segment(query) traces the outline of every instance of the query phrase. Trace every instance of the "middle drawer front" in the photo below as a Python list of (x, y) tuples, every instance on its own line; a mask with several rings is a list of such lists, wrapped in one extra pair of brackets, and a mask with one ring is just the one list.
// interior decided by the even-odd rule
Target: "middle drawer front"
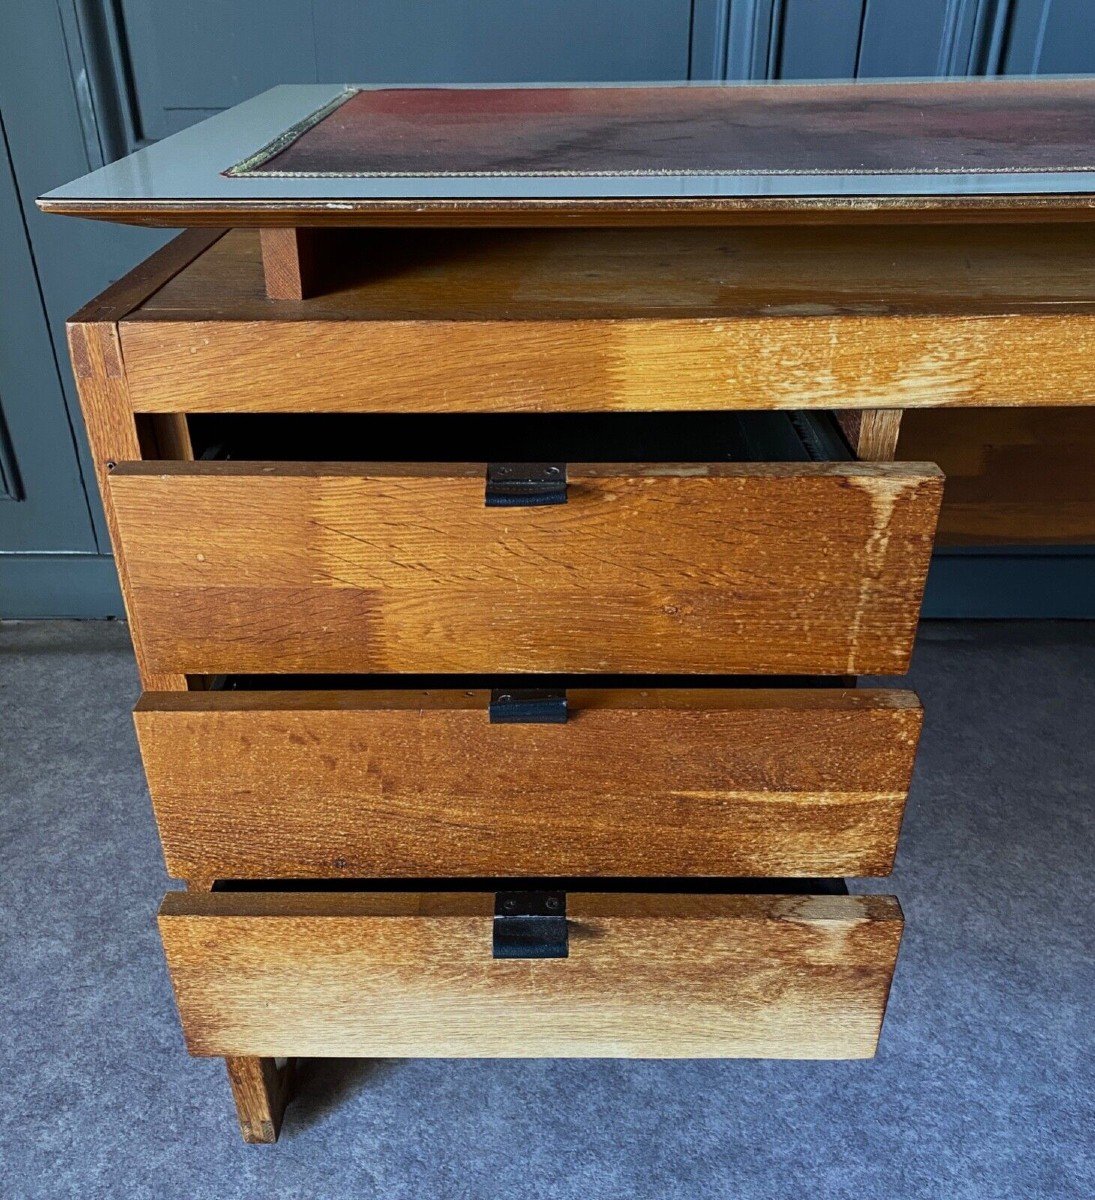
[(571, 690), (566, 724), (489, 724), (486, 692), (159, 692), (143, 696), (134, 715), (169, 872), (199, 887), (218, 879), (529, 876), (818, 876), (887, 874), (892, 864), (921, 724), (920, 704), (909, 691), (834, 688)]
[(941, 493), (941, 475), (929, 464), (810, 463), (573, 466), (566, 504), (521, 508), (484, 506), (484, 464), (144, 463), (120, 463), (110, 480), (131, 609), (148, 669), (189, 673), (286, 672), (520, 672), (857, 674), (903, 672), (911, 652)]

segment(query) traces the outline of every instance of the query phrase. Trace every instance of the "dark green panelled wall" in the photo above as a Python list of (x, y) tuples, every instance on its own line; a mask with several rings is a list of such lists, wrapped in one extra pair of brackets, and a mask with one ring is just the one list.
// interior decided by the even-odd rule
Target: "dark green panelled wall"
[[(37, 0), (30, 4), (3, 0), (0, 46), (0, 520), (0, 617), (105, 616), (121, 613), (106, 532), (94, 487), (64, 347), (63, 322), (79, 305), (158, 246), (168, 234), (42, 216), (32, 202), (39, 193), (281, 82), (374, 82), (632, 80), (865, 77), (1095, 72), (1095, 0), (368, 0)], [(929, 589), (928, 611), (992, 615), (1095, 615), (1095, 555), (1082, 549), (1063, 553), (939, 555)]]

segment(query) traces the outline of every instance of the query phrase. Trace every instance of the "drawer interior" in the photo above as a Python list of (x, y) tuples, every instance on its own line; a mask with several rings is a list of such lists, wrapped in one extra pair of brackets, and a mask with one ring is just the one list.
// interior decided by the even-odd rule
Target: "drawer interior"
[(854, 457), (831, 412), (782, 412), (584, 413), (570, 414), (193, 414), (188, 419), (195, 458), (248, 461), (375, 462), (802, 462), (851, 461)]
[[(637, 683), (634, 675), (596, 673), (579, 675), (554, 673), (532, 674), (421, 674), (237, 673), (220, 675), (194, 674), (186, 676), (191, 689), (206, 691), (277, 691), (373, 692), (394, 689), (420, 690), (445, 689), (483, 690), (503, 686), (517, 688), (633, 688)], [(642, 688), (649, 690), (685, 688), (759, 689), (847, 688), (856, 685), (854, 676), (663, 674), (642, 677)]]
[(594, 881), (585, 876), (522, 876), (516, 877), (426, 877), (411, 879), (370, 878), (321, 879), (216, 879), (208, 890), (220, 894), (294, 894), (301, 895), (337, 893), (396, 897), (409, 893), (428, 895), (434, 893), (494, 893), (510, 890), (531, 890), (577, 892), (604, 895), (626, 894), (632, 896), (747, 896), (758, 895), (847, 896), (851, 894), (846, 878), (840, 877), (663, 877), (616, 877), (600, 876)]
[(211, 892), (169, 892), (160, 910), (159, 925), (189, 1050), (198, 1055), (405, 1057), (706, 1057), (864, 1058), (875, 1052), (902, 931), (901, 908), (892, 896), (840, 894), (839, 886), (791, 884), (779, 892), (750, 884), (745, 892), (726, 885), (668, 888), (527, 891), (521, 890), (348, 889), (221, 887)]

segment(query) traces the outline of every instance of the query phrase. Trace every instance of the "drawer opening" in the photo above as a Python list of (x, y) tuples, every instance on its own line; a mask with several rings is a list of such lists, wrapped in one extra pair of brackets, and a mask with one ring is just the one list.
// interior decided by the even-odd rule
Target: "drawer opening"
[(190, 414), (188, 424), (195, 458), (211, 460), (317, 462), (843, 462), (855, 459), (831, 412), (756, 412), (464, 414)]
[(490, 690), (497, 687), (574, 688), (615, 688), (672, 689), (687, 688), (752, 689), (852, 688), (857, 686), (858, 676), (768, 675), (741, 675), (553, 674), (417, 674), (242, 673), (238, 674), (190, 674), (186, 675), (189, 691), (414, 691), (438, 689)]
[(228, 879), (216, 880), (210, 889), (215, 892), (352, 893), (492, 892), (515, 890), (557, 890), (566, 892), (631, 893), (658, 895), (850, 895), (845, 878), (685, 877), (523, 877), (431, 878), (409, 879)]

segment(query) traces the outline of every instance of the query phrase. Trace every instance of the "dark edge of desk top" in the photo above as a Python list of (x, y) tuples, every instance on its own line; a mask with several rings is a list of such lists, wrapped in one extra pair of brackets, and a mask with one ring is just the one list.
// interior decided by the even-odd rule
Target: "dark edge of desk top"
[(37, 203), (43, 212), (137, 225), (166, 228), (385, 227), (554, 227), (563, 226), (620, 227), (761, 224), (1021, 223), (1095, 221), (1095, 195), (1066, 193), (969, 197), (798, 197), (753, 199), (685, 198), (671, 201), (631, 199), (490, 201), (484, 200), (374, 200), (296, 203), (288, 201), (243, 201), (230, 203), (169, 201), (159, 202), (41, 199)]

